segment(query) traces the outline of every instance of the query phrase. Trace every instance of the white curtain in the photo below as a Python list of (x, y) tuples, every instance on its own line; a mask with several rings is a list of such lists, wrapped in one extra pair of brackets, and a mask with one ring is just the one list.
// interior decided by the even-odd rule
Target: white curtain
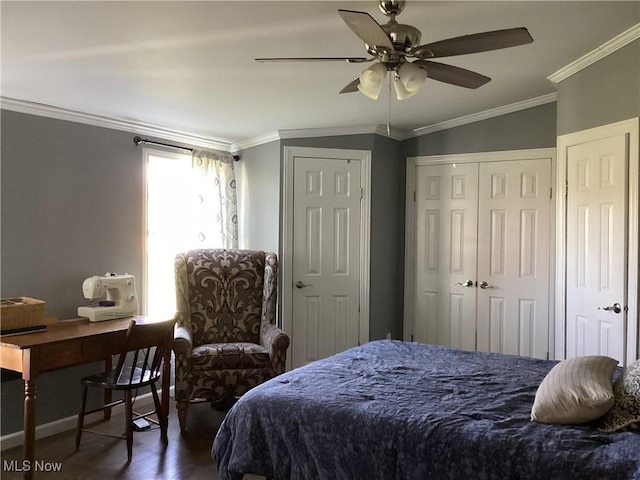
[[(201, 194), (201, 202), (212, 202), (216, 209), (216, 214), (210, 227), (215, 229), (216, 236), (221, 239), (223, 248), (238, 248), (238, 229), (236, 185), (233, 157), (230, 153), (202, 150), (194, 150), (193, 155), (192, 166), (203, 178), (201, 185), (207, 187)], [(207, 244), (204, 231), (199, 233), (199, 240)]]

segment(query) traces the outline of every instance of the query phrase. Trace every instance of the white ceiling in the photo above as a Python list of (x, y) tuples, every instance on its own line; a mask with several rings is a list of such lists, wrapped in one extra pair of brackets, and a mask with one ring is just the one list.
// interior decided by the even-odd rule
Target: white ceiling
[(273, 133), (278, 130), (353, 127), (391, 123), (392, 129), (404, 132), (554, 93), (555, 88), (548, 76), (640, 22), (640, 1), (497, 1), (410, 1), (397, 20), (422, 30), (422, 44), (461, 35), (513, 27), (526, 26), (534, 39), (533, 44), (490, 52), (440, 59), (445, 62), (490, 76), (494, 80), (475, 91), (428, 80), (416, 96), (400, 103), (385, 93), (375, 102), (358, 93), (337, 94), (367, 66), (343, 63), (255, 63), (255, 56), (367, 56), (362, 42), (339, 17), (337, 9), (367, 11), (381, 24), (388, 19), (378, 11), (376, 1), (151, 1), (118, 2), (114, 1), (28, 2), (1, 1), (1, 95), (6, 98), (34, 102), (123, 121), (159, 127), (230, 144)]

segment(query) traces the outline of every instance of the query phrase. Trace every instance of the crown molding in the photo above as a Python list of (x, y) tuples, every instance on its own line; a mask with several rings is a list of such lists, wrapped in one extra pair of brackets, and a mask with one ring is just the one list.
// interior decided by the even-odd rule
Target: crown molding
[(279, 132), (272, 132), (270, 133), (254, 137), (231, 144), (231, 153), (235, 153), (239, 151), (249, 149), (249, 148), (276, 141), (280, 140)]
[(483, 120), (557, 101), (557, 92), (500, 107), (415, 129), (408, 132), (404, 132), (392, 129), (388, 133), (386, 125), (373, 125), (345, 127), (337, 127), (310, 129), (297, 129), (279, 130), (275, 132), (232, 144), (231, 151), (235, 152), (263, 144), (284, 139), (325, 137), (364, 134), (375, 134), (388, 137), (399, 141)]
[(640, 38), (640, 23), (633, 26), (599, 47), (590, 52), (554, 73), (547, 77), (551, 81), (556, 84), (575, 74), (594, 63), (604, 58), (619, 49)]
[(557, 102), (557, 92), (549, 94), (484, 111), (476, 113), (415, 129), (405, 135), (403, 139), (421, 136), (439, 131), (456, 127), (507, 114), (549, 103)]
[(390, 129), (388, 133), (386, 126), (378, 125), (366, 125), (362, 126), (335, 127), (312, 129), (301, 129), (279, 130), (280, 139), (299, 138), (307, 138), (333, 136), (368, 134), (375, 134), (387, 136), (396, 140), (400, 140), (402, 136), (401, 132)]
[(514, 112), (557, 101), (557, 92), (446, 121), (405, 132), (393, 129), (388, 130), (385, 125), (373, 125), (308, 129), (291, 129), (281, 130), (233, 143), (229, 143), (151, 125), (114, 119), (60, 108), (47, 105), (4, 97), (0, 97), (0, 108), (12, 111), (124, 131), (144, 135), (148, 135), (189, 145), (220, 150), (232, 153), (275, 141), (286, 139), (357, 135), (362, 134), (374, 134), (400, 141)]
[(387, 127), (382, 125), (367, 125), (363, 126), (337, 127), (306, 129), (286, 129), (252, 138), (231, 144), (231, 151), (235, 152), (271, 142), (285, 139), (312, 138), (338, 136), (344, 136), (366, 134), (375, 134), (388, 137), (397, 140), (403, 140), (403, 133), (393, 129), (387, 131)]
[(5, 97), (0, 97), (0, 109), (61, 120), (79, 123), (138, 134), (155, 136), (167, 140), (194, 146), (230, 152), (232, 144), (224, 142), (152, 125), (115, 119), (108, 117), (90, 114), (48, 105)]

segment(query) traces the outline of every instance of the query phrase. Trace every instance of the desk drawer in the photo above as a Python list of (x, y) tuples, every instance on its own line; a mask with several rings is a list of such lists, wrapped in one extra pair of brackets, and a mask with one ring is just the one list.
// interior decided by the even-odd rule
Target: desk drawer
[(40, 346), (40, 370), (45, 371), (103, 360), (112, 355), (118, 353), (124, 341), (125, 332), (112, 332), (102, 335), (76, 338), (65, 341)]
[(82, 363), (83, 358), (82, 353), (82, 346), (81, 341), (74, 341), (62, 342), (41, 346), (40, 351), (40, 361), (42, 370), (47, 370), (59, 368)]
[(101, 360), (117, 353), (121, 350), (124, 340), (124, 334), (120, 335), (105, 335), (101, 337), (100, 341), (96, 341), (95, 339), (85, 339), (83, 342), (83, 356), (86, 362)]

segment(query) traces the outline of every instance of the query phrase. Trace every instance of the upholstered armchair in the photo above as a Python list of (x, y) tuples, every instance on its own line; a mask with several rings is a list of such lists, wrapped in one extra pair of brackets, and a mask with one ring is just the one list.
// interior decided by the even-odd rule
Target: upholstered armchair
[(278, 263), (275, 253), (248, 250), (200, 249), (177, 255), (175, 259), (177, 310), (177, 325), (174, 337), (175, 365), (175, 394), (181, 431), (185, 430), (189, 400), (206, 399), (215, 404), (226, 405), (258, 384), (284, 372), (289, 337), (275, 325), (276, 316)]

